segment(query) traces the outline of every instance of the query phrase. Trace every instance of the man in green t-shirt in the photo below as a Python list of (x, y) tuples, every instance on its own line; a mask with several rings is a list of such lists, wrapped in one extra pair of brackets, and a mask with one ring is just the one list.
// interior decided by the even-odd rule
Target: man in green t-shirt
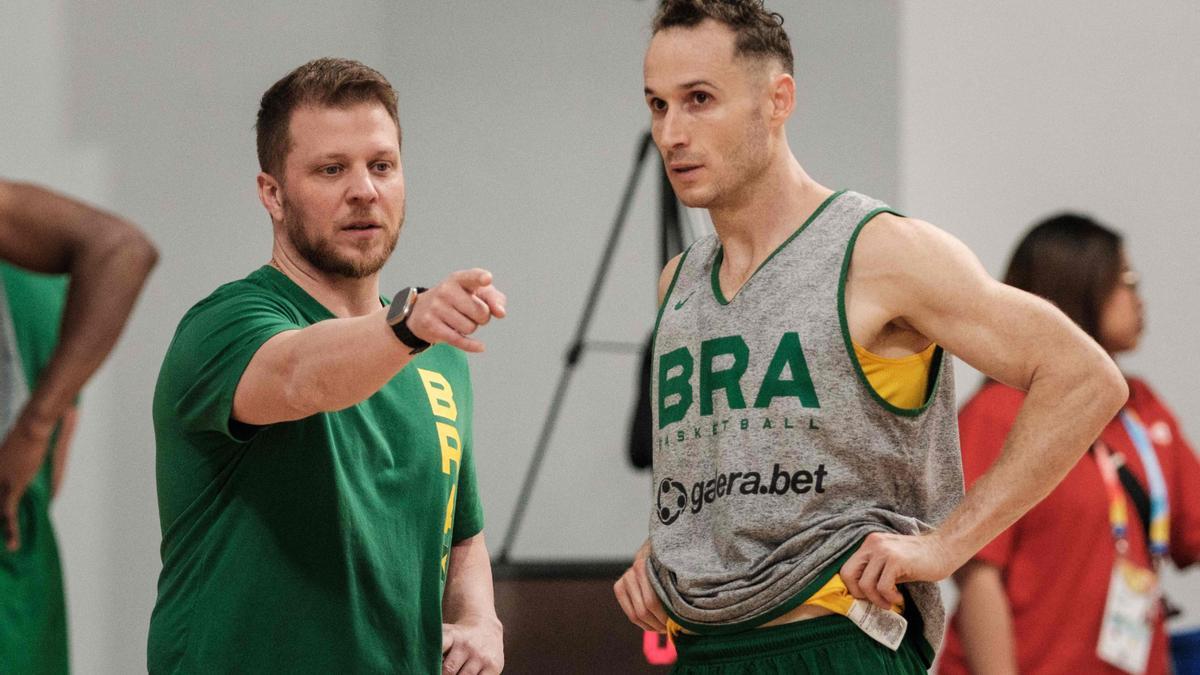
[(0, 547), (0, 673), (44, 674), (69, 672), (66, 614), (60, 560), (48, 508), (61, 480), (76, 416), (75, 400), (80, 390), (112, 348), (157, 257), (153, 245), (129, 222), (35, 186), (0, 181), (0, 261), (0, 331), (0, 517), (5, 546)]
[(494, 610), (491, 574), (473, 460), (472, 394), (465, 354), (484, 349), (470, 334), (493, 317), (504, 317), (506, 300), (483, 269), (458, 271), (430, 289), (405, 288), (389, 304), (381, 300), (377, 275), (393, 250), (405, 216), (396, 92), (381, 74), (353, 60), (319, 59), (295, 69), (265, 92), (258, 115), (259, 195), (274, 224), (271, 262), (240, 280), (223, 285), (185, 314), (165, 358), (153, 400), (163, 567), (150, 629), (148, 663), (150, 672), (313, 672), (498, 673), (503, 665), (501, 627)]

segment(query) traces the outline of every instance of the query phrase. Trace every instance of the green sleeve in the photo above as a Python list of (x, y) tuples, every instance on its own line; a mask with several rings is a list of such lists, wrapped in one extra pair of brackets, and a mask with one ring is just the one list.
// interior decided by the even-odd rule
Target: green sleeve
[(192, 309), (183, 319), (165, 359), (159, 383), (170, 392), (174, 415), (184, 432), (191, 434), (216, 432), (234, 441), (243, 442), (251, 439), (258, 428), (238, 423), (232, 419), (233, 398), (243, 373), (257, 350), (269, 339), (278, 333), (303, 328), (295, 310), (279, 297), (256, 287), (215, 294)]
[(464, 437), (464, 447), (458, 476), (453, 535), (452, 540), (456, 543), (474, 536), (482, 531), (484, 525), (483, 510), (478, 489), (473, 458), (473, 393), (468, 386), (466, 409), (469, 413), (464, 421), (466, 427)]

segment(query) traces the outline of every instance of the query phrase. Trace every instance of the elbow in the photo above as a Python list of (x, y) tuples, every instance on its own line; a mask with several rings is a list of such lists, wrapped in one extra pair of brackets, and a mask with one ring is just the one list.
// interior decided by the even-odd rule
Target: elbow
[(84, 269), (118, 270), (127, 283), (141, 285), (159, 261), (159, 250), (137, 226), (116, 216), (102, 213), (102, 217), (78, 249), (79, 255), (71, 265), (73, 274)]
[(123, 258), (126, 269), (138, 274), (142, 278), (146, 278), (157, 264), (160, 256), (158, 249), (153, 243), (141, 230), (131, 223), (124, 221), (119, 221), (120, 225), (115, 228), (116, 232), (113, 238), (113, 249), (120, 252), (119, 255)]
[(1096, 388), (1098, 405), (1103, 405), (1107, 413), (1106, 418), (1110, 419), (1116, 415), (1127, 402), (1129, 394), (1129, 390), (1127, 381), (1111, 358), (1105, 355), (1101, 367), (1096, 369)]
[(135, 246), (135, 254), (139, 263), (148, 273), (156, 267), (160, 258), (160, 254), (156, 246), (143, 233), (138, 232), (138, 240)]

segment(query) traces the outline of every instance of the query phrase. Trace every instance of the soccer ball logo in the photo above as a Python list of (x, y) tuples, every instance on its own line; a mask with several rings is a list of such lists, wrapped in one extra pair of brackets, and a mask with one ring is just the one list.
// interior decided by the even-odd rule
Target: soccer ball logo
[(664, 525), (669, 525), (676, 521), (686, 508), (687, 504), (687, 492), (685, 487), (682, 483), (666, 478), (661, 481), (657, 495), (657, 516)]

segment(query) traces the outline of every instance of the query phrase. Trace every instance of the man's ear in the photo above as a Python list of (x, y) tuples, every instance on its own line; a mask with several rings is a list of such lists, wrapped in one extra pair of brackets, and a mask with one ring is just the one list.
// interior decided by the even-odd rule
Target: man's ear
[(257, 187), (260, 200), (274, 222), (283, 222), (283, 201), (280, 181), (266, 172), (260, 172), (257, 176)]
[(796, 87), (794, 78), (786, 73), (779, 73), (771, 77), (768, 91), (770, 99), (770, 118), (771, 126), (775, 127), (784, 125), (792, 113), (795, 107), (795, 95)]

